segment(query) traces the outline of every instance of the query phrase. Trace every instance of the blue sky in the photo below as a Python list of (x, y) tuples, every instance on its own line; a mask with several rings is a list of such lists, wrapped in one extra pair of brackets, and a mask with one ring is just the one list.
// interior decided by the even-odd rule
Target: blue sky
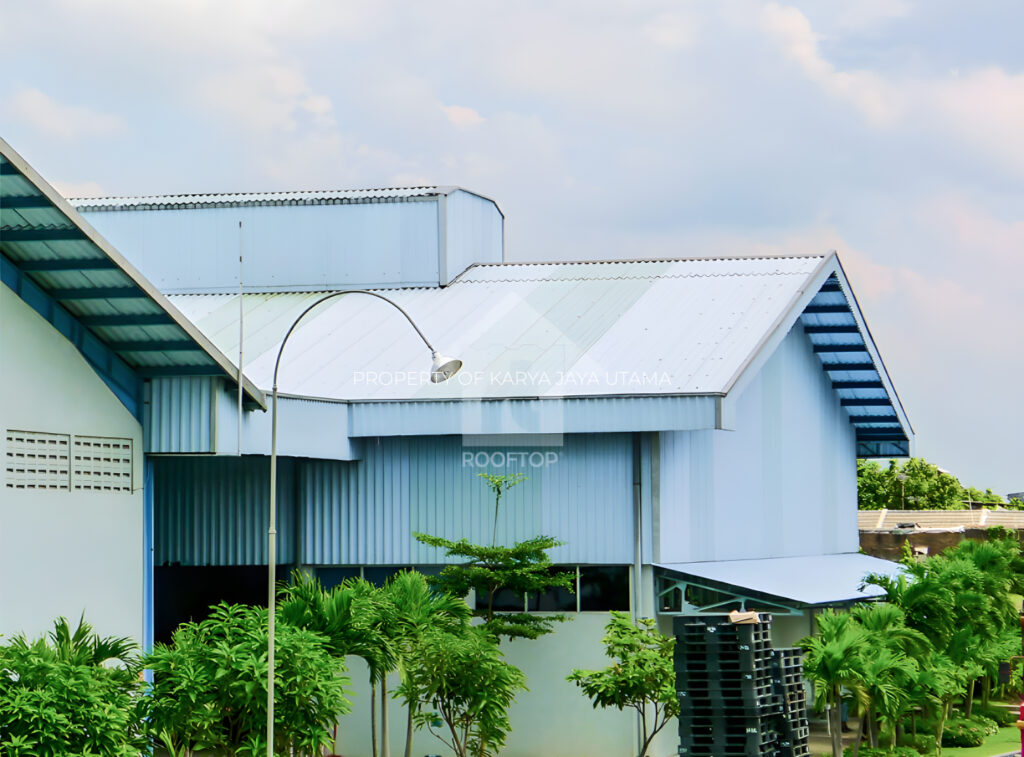
[(1023, 331), (1020, 318), (1024, 251), (1024, 6), (1010, 2), (875, 0), (794, 4), (736, 1), (531, 2), (223, 1), (38, 0), (0, 5), (4, 75), (0, 81), (0, 134), (67, 195), (128, 194), (458, 184), (497, 198), (508, 218), (510, 258), (520, 260), (697, 256), (719, 254), (805, 254), (837, 249), (918, 435), (918, 452), (972, 484), (1003, 492), (1024, 490)]

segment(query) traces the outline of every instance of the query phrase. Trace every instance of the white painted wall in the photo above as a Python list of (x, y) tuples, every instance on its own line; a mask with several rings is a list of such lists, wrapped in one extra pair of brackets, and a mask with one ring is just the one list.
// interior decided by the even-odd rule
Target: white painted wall
[(853, 552), (859, 547), (856, 519), (856, 450), (854, 430), (804, 332), (798, 325), (791, 331), (737, 401), (734, 431), (717, 430), (661, 433), (661, 475), (658, 560), (665, 563), (763, 558)]
[[(564, 680), (573, 668), (599, 669), (608, 665), (601, 642), (609, 614), (592, 612), (574, 614), (553, 633), (533, 641), (501, 642), (506, 659), (524, 672), (530, 690), (520, 694), (510, 711), (512, 730), (502, 757), (537, 757), (551, 755), (562, 757), (634, 757), (636, 753), (635, 717), (629, 712), (594, 709), (576, 686)], [(368, 757), (370, 753), (369, 690), (365, 666), (356, 658), (348, 659), (355, 690), (354, 711), (340, 720), (336, 752), (347, 757)], [(391, 757), (401, 757), (405, 744), (406, 712), (399, 700), (390, 703)], [(413, 755), (452, 755), (441, 742), (426, 731), (418, 731), (414, 738)], [(652, 757), (664, 757), (675, 753), (675, 744), (670, 737), (662, 751), (652, 752)], [(398, 680), (395, 675), (388, 686), (394, 690)], [(666, 728), (674, 738), (674, 723)]]
[(0, 620), (0, 634), (23, 632), (34, 636), (50, 629), (54, 619), (62, 614), (74, 623), (83, 612), (101, 635), (127, 635), (141, 641), (143, 620), (142, 445), (141, 427), (68, 341), (8, 288), (0, 284), (0, 447), (0, 460), (6, 457), (6, 429), (128, 438), (133, 440), (133, 493), (21, 491), (6, 488), (4, 467), (0, 467)]

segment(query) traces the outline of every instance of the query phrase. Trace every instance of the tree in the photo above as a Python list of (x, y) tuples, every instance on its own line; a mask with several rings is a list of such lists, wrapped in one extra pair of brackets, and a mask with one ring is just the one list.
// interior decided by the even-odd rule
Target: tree
[(842, 757), (841, 733), (841, 690), (845, 687), (854, 692), (861, 701), (865, 700), (863, 681), (863, 652), (870, 635), (849, 613), (837, 613), (831, 610), (826, 610), (816, 617), (818, 633), (800, 640), (796, 644), (805, 651), (803, 667), (805, 676), (813, 683), (816, 701), (823, 701), (827, 705), (833, 757)]
[(972, 486), (964, 487), (956, 477), (921, 458), (910, 458), (901, 464), (894, 460), (889, 461), (888, 467), (883, 467), (877, 461), (858, 459), (857, 464), (859, 509), (871, 510), (882, 509), (913, 510), (952, 509), (966, 509), (973, 503), (1014, 507), (1012, 502), (1008, 505), (990, 489), (982, 491)]
[(144, 747), (141, 688), (136, 644), (125, 638), (99, 637), (82, 618), (73, 632), (65, 618), (59, 618), (49, 636), (32, 640), (20, 634), (0, 648), (0, 752), (7, 757), (63, 757), (70, 754), (93, 755), (97, 757), (135, 757)]
[[(261, 607), (221, 604), (213, 608), (209, 618), (199, 623), (184, 623), (173, 633), (171, 645), (157, 644), (144, 663), (155, 673), (150, 696), (146, 698), (149, 727), (155, 741), (174, 755), (188, 755), (198, 750), (226, 751), (232, 754), (256, 757), (266, 752), (267, 610)], [(278, 662), (275, 668), (275, 753), (317, 754), (331, 742), (328, 730), (339, 715), (349, 711), (343, 662), (329, 653), (327, 639), (316, 632), (281, 623), (275, 641)]]
[(653, 739), (680, 710), (679, 699), (676, 691), (673, 661), (674, 639), (663, 635), (658, 631), (654, 620), (645, 618), (632, 622), (627, 613), (613, 611), (603, 639), (606, 655), (616, 662), (601, 671), (574, 670), (566, 679), (577, 684), (593, 702), (594, 707), (613, 707), (622, 710), (628, 707), (636, 710), (640, 717), (643, 739), (639, 757), (644, 757)]
[[(473, 611), (474, 615), (483, 618), (485, 627), (497, 637), (533, 639), (552, 631), (554, 624), (568, 619), (561, 615), (541, 615), (523, 612), (500, 612), (495, 609), (495, 598), (500, 591), (507, 590), (521, 597), (559, 587), (572, 590), (575, 582), (574, 574), (556, 569), (547, 554), (548, 550), (562, 544), (550, 536), (540, 536), (514, 543), (511, 547), (475, 545), (464, 538), (457, 541), (415, 532), (414, 537), (422, 543), (445, 550), (447, 558), (460, 558), (463, 562), (446, 566), (438, 576), (428, 579), (435, 588), (456, 597), (466, 597), (471, 589), (476, 591), (478, 606), (481, 598), (486, 598), (486, 606)], [(527, 479), (521, 476), (498, 476), (480, 474), (495, 496), (495, 541), (501, 496), (510, 488)]]
[(418, 726), (426, 728), (453, 751), (457, 757), (484, 757), (495, 754), (504, 744), (510, 728), (507, 711), (519, 690), (525, 690), (525, 678), (519, 670), (505, 661), (494, 637), (481, 626), (467, 626), (456, 633), (436, 627), (429, 628), (414, 641), (415, 654), (411, 655), (406, 673), (398, 691), (409, 705)]

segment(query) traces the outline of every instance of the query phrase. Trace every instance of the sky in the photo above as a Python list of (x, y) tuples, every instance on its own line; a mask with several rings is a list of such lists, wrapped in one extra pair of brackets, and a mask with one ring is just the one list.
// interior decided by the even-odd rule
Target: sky
[(1006, 0), (852, 0), (791, 4), (750, 0), (563, 0), (388, 2), (384, 0), (37, 0), (1, 3), (0, 135), (66, 196), (328, 189), (435, 184), (463, 186), (496, 199), (507, 217), (507, 258), (517, 261), (818, 253), (836, 249), (917, 435), (916, 453), (961, 477), (962, 483), (1005, 493), (1024, 490), (1024, 330), (1021, 326), (1024, 259), (1024, 5)]

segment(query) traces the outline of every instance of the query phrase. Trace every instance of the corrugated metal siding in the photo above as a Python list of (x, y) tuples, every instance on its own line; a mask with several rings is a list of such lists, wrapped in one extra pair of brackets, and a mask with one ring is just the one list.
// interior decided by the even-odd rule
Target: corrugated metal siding
[[(155, 564), (210, 565), (257, 565), (267, 563), (267, 524), (269, 509), (269, 457), (183, 457), (154, 459), (155, 485)], [(294, 474), (291, 460), (279, 460), (277, 525), (278, 535), (278, 562), (287, 563), (294, 561)]]
[(345, 204), (366, 202), (397, 201), (433, 196), (451, 191), (449, 187), (425, 186), (421, 187), (333, 190), (315, 190), (251, 193), (228, 193), (86, 198), (72, 199), (68, 201), (81, 212), (120, 210), (159, 210), (235, 206), (277, 206)]
[[(240, 251), (244, 257), (242, 276), (247, 289), (265, 291), (307, 291), (346, 287), (434, 286), (438, 284), (437, 199), (429, 196), (410, 202), (339, 205), (299, 205), (264, 207), (209, 207), (198, 210), (106, 210), (87, 213), (88, 220), (111, 242), (131, 255), (132, 263), (163, 292), (237, 292)], [(287, 255), (287, 265), (281, 265), (282, 255)]]
[(855, 433), (801, 328), (795, 328), (738, 400), (736, 431), (668, 432), (661, 439), (660, 560), (666, 563), (777, 557), (856, 551), (857, 546), (856, 509)]
[[(296, 559), (294, 523), (301, 518), (301, 560), (307, 564), (428, 564), (442, 561), (443, 555), (414, 541), (412, 532), (422, 532), (490, 544), (493, 524), (493, 497), (477, 473), (525, 472), (529, 479), (504, 496), (499, 519), (498, 542), (505, 543), (547, 533), (566, 543), (552, 552), (555, 561), (618, 564), (632, 562), (632, 446), (629, 434), (567, 436), (560, 445), (482, 447), (478, 441), (459, 437), (389, 438), (367, 441), (364, 460), (352, 462), (282, 459), (279, 471), (279, 553), (282, 564)], [(184, 565), (258, 564), (265, 559), (268, 459), (262, 457), (156, 458), (156, 563), (179, 562)], [(527, 455), (525, 465), (519, 464), (519, 452)], [(507, 453), (517, 455), (510, 465)]]
[(474, 263), (500, 263), (503, 259), (503, 217), (495, 204), (491, 201), (463, 190), (457, 190), (447, 196), (442, 205), (446, 214), (446, 243), (442, 263), (442, 284), (447, 284)]
[(216, 423), (215, 401), (224, 381), (220, 377), (172, 377), (151, 379), (147, 384), (144, 414), (144, 430), (145, 452), (150, 453), (215, 453)]
[[(529, 480), (515, 487), (503, 498), (498, 529), (499, 544), (547, 533), (567, 543), (553, 552), (555, 561), (623, 564), (632, 561), (632, 459), (630, 436), (623, 434), (566, 436), (562, 446), (476, 446), (460, 437), (388, 438), (367, 441), (362, 462), (351, 463), (312, 461), (300, 466), (300, 498), (305, 511), (304, 560), (312, 564), (418, 564), (441, 562), (441, 554), (414, 541), (411, 532), (425, 532), (453, 539), (466, 538), (477, 543), (491, 543), (494, 498), (477, 473), (525, 472)], [(556, 461), (532, 467), (528, 456), (525, 467), (502, 458), (507, 452), (533, 454), (535, 463), (556, 454)]]

